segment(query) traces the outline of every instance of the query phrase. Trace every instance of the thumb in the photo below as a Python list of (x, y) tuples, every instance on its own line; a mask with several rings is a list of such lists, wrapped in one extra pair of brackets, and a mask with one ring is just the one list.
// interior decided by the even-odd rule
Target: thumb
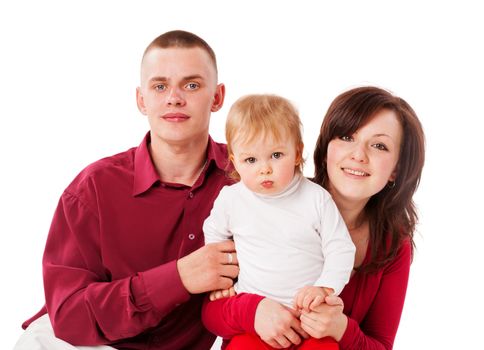
[(336, 306), (341, 305), (339, 306), (344, 306), (343, 300), (339, 297), (335, 295), (329, 295), (325, 297), (325, 303), (331, 306)]

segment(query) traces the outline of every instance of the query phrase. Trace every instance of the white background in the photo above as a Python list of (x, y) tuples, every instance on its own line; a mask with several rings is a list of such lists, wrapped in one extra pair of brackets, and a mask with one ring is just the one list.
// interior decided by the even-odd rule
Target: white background
[(484, 289), (482, 284), (483, 212), (483, 153), (484, 12), (475, 3), (467, 1), (334, 1), (317, 5), (317, 1), (286, 2), (282, 1), (43, 1), (5, 1), (0, 4), (0, 205), (0, 255), (2, 272), (0, 293), (1, 349), (11, 349), (21, 332), (20, 324), (43, 305), (41, 258), (51, 218), (61, 192), (81, 169), (91, 162), (138, 145), (148, 128), (145, 118), (136, 110), (135, 97), (141, 55), (148, 43), (161, 33), (175, 28), (193, 31), (207, 40), (218, 54), (220, 79), (227, 87), (226, 106), (212, 117), (212, 134), (217, 141), (224, 141), (223, 126), (228, 107), (240, 96), (249, 93), (276, 93), (291, 99), (299, 109), (304, 124), (307, 162), (305, 173), (310, 176), (313, 170), (311, 156), (322, 118), (331, 100), (344, 90), (357, 85), (372, 84), (387, 88), (406, 99), (416, 110), (425, 128), (427, 139), (427, 159), (420, 188), (416, 197), (421, 221), (416, 239), (418, 249), (412, 268), (406, 303), (394, 349), (475, 349), (481, 346)]

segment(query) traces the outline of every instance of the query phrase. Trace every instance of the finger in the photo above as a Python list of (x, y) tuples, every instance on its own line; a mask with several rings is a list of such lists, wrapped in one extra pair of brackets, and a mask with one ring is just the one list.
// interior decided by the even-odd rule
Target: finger
[(291, 327), (284, 335), (291, 344), (298, 345), (301, 343), (301, 338)]
[(282, 335), (274, 338), (274, 339), (279, 346), (279, 348), (286, 348), (290, 346), (291, 344), (289, 340), (283, 335)]
[(297, 294), (295, 300), (294, 305), (295, 303), (295, 308), (300, 309), (302, 309), (303, 300), (305, 295), (304, 291), (301, 289)]
[(215, 286), (216, 289), (219, 290), (227, 289), (233, 286), (234, 281), (230, 278), (221, 276), (218, 280)]
[(267, 343), (267, 344), (273, 348), (280, 349), (282, 348), (275, 340), (271, 339), (267, 340), (265, 340), (263, 341)]
[(300, 336), (306, 339), (310, 337), (308, 333), (303, 329), (300, 321), (298, 320), (293, 320), (295, 321), (291, 322), (291, 328)]
[(311, 302), (309, 306), (309, 310), (313, 310), (324, 302), (323, 296), (317, 295), (312, 302)]
[(316, 333), (314, 329), (306, 323), (305, 322), (301, 322), (301, 329), (309, 336), (306, 339), (310, 337), (316, 337)]
[(232, 253), (231, 251), (232, 259), (232, 264), (237, 265), (239, 264), (238, 257), (237, 259), (237, 254), (234, 250)]
[(343, 300), (339, 297), (335, 295), (330, 295), (325, 297), (325, 303), (332, 306), (338, 306), (336, 305), (344, 306)]
[(311, 303), (313, 300), (313, 296), (311, 295), (306, 295), (303, 300), (302, 304), (302, 308), (305, 310), (309, 310), (309, 307)]
[(301, 327), (311, 336), (316, 338), (320, 338), (326, 335), (324, 329), (319, 321), (311, 318), (306, 314), (301, 316)]
[(222, 289), (222, 294), (224, 298), (229, 297), (230, 294), (228, 293), (230, 293), (228, 289), (224, 289), (223, 291)]
[(221, 290), (217, 290), (216, 292), (215, 290), (215, 297), (216, 299), (220, 299), (224, 296), (223, 295)]
[(209, 295), (209, 300), (212, 301), (216, 300), (215, 296), (215, 292), (211, 292)]
[(232, 286), (229, 290), (229, 296), (231, 297), (236, 295), (236, 292), (234, 288)]
[[(220, 275), (224, 277), (227, 277), (232, 279), (238, 276), (239, 272), (239, 267), (236, 265), (222, 265), (220, 268)], [(226, 287), (228, 289), (232, 284)]]
[(231, 252), (235, 251), (235, 243), (231, 240), (226, 240), (226, 241), (215, 243), (214, 244), (217, 249), (222, 252)]

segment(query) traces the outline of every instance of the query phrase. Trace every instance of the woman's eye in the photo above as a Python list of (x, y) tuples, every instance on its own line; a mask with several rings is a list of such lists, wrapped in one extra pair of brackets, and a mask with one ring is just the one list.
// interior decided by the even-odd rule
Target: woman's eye
[(381, 143), (377, 143), (372, 146), (375, 148), (376, 148), (380, 150), (387, 151), (388, 149), (385, 144)]
[(272, 158), (277, 159), (281, 158), (283, 154), (282, 152), (275, 152), (272, 154)]
[(256, 159), (255, 157), (249, 157), (244, 160), (246, 163), (252, 164), (255, 163)]
[(349, 136), (344, 135), (346, 136), (342, 136), (339, 138), (343, 141), (349, 142), (353, 141), (353, 137)]
[(195, 83), (189, 83), (186, 85), (186, 89), (187, 88), (190, 90), (194, 90), (198, 88), (199, 86), (199, 84)]

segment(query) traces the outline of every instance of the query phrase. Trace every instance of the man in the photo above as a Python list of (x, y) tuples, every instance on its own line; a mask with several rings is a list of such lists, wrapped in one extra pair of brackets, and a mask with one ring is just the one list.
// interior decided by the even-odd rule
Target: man
[(159, 36), (146, 48), (141, 65), (141, 83), (136, 92), (138, 109), (149, 119), (150, 131), (138, 147), (95, 162), (82, 171), (63, 193), (53, 219), (43, 258), (43, 268), (46, 305), (38, 314), (24, 324), (27, 329), (16, 348), (32, 350), (28, 331), (47, 321), (45, 316), (38, 318), (47, 312), (56, 337), (74, 345), (93, 346), (105, 344), (115, 348), (144, 349), (210, 349), (215, 337), (205, 330), (199, 317), (204, 292), (229, 288), (239, 272), (232, 242), (203, 246), (202, 226), (220, 189), (229, 182), (225, 175), (227, 156), (225, 146), (214, 142), (208, 135), (210, 115), (223, 107), (225, 85), (217, 83), (217, 69), (215, 56), (209, 45), (196, 35), (182, 31), (172, 31)]

